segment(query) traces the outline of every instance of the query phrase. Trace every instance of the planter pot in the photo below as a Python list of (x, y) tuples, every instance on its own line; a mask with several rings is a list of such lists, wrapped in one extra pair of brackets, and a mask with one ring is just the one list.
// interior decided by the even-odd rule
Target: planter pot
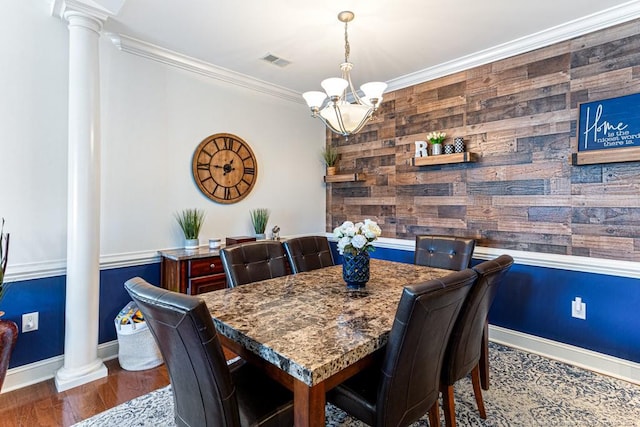
[(432, 144), (431, 147), (431, 155), (441, 155), (442, 153), (442, 144)]
[(16, 323), (12, 321), (0, 319), (0, 388), (1, 390), (8, 368), (11, 355), (16, 343), (18, 335), (18, 327)]
[(327, 168), (326, 172), (327, 176), (332, 176), (337, 174), (337, 167), (335, 166), (327, 166)]
[(265, 233), (257, 233), (255, 234), (256, 240), (265, 240), (266, 238), (266, 237)]
[(193, 250), (198, 249), (199, 245), (199, 239), (185, 239), (185, 242), (184, 249), (189, 250)]
[(358, 254), (344, 253), (343, 258), (343, 279), (346, 283), (348, 289), (359, 289), (364, 288), (370, 277), (370, 257), (369, 252), (365, 251)]

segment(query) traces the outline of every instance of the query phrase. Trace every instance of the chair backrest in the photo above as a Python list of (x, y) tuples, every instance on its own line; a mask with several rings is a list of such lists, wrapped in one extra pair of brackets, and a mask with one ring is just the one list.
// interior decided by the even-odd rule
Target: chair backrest
[(287, 240), (283, 243), (293, 274), (318, 269), (335, 265), (333, 257), (328, 240), (325, 236), (305, 236), (304, 237), (292, 238)]
[(487, 316), (496, 294), (497, 290), (505, 275), (513, 264), (513, 258), (508, 255), (502, 255), (494, 260), (484, 261), (473, 268), (478, 274), (478, 280), (469, 293), (454, 327), (448, 346), (442, 373), (442, 382), (448, 385), (453, 385), (456, 381), (470, 373), (474, 366), (479, 363), (481, 352), (483, 331)]
[(170, 377), (174, 398), (176, 423), (180, 426), (239, 426), (240, 422), (237, 398), (232, 379), (209, 312), (204, 302), (199, 298), (169, 291), (151, 285), (140, 278), (132, 278), (125, 283), (125, 288), (143, 314), (146, 322), (158, 345), (163, 357)]
[(414, 259), (414, 264), (446, 269), (459, 271), (464, 269), (469, 268), (475, 246), (475, 240), (470, 238), (466, 238), (450, 236), (432, 235), (416, 235), (416, 243)]
[(473, 270), (465, 269), (442, 278), (404, 288), (390, 334), (382, 367), (382, 379), (379, 386), (376, 407), (377, 425), (407, 425), (423, 416), (438, 399), (442, 364), (447, 342), (456, 319), (466, 297), (477, 276)]
[(0, 388), (1, 390), (8, 368), (11, 354), (16, 344), (18, 333), (18, 328), (15, 322), (7, 320), (0, 319)]
[(282, 276), (288, 274), (288, 262), (282, 245), (279, 241), (267, 240), (262, 241), (245, 243), (222, 249), (220, 254), (226, 275), (228, 286), (231, 287)]

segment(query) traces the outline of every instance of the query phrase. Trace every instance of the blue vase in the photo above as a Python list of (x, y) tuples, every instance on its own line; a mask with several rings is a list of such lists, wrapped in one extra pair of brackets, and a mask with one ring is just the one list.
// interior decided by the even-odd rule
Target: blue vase
[(365, 251), (354, 255), (350, 253), (345, 252), (343, 256), (343, 279), (346, 283), (348, 289), (359, 289), (364, 287), (369, 280), (370, 274), (370, 257), (369, 252)]

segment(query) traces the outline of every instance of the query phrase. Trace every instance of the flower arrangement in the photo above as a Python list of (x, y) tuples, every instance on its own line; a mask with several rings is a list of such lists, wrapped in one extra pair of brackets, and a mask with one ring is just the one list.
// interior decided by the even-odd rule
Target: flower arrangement
[(442, 132), (431, 132), (427, 134), (427, 138), (431, 144), (440, 144), (444, 141), (446, 137), (446, 133)]
[(365, 219), (364, 222), (359, 222), (355, 224), (350, 221), (345, 221), (341, 226), (334, 228), (334, 235), (338, 240), (337, 248), (340, 254), (349, 253), (355, 255), (365, 251), (370, 252), (376, 249), (372, 244), (381, 234), (381, 230), (375, 221)]

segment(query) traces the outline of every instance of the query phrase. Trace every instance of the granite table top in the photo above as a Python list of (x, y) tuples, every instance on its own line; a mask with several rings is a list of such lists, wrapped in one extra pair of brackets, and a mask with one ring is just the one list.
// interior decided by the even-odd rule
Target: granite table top
[(403, 263), (371, 259), (370, 279), (364, 290), (348, 290), (342, 278), (342, 265), (262, 281), (229, 289), (225, 289), (198, 295), (206, 302), (218, 332), (281, 369), (309, 386), (313, 386), (384, 346), (387, 342), (403, 287), (447, 275), (452, 271)]

